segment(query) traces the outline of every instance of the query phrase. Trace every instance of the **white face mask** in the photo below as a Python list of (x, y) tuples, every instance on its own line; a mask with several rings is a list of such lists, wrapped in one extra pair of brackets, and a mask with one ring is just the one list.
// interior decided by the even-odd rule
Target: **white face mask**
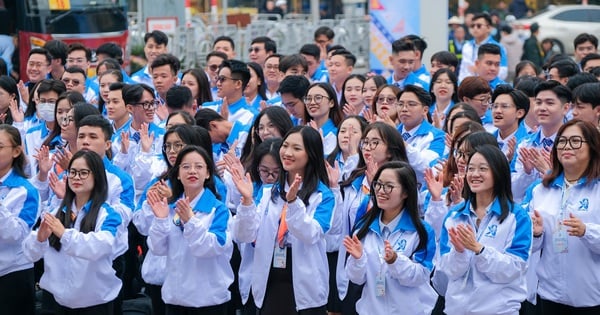
[(55, 108), (55, 104), (53, 103), (41, 103), (37, 105), (37, 112), (40, 118), (45, 121), (50, 122), (56, 121), (55, 120), (54, 112)]

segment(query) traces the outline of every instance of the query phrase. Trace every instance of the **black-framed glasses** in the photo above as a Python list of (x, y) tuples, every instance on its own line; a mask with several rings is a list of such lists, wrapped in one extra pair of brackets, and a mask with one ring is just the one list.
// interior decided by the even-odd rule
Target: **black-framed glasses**
[(73, 179), (74, 178), (78, 176), (80, 179), (84, 180), (88, 178), (91, 173), (91, 170), (87, 169), (81, 169), (79, 170), (72, 168), (68, 170), (68, 177)]
[(273, 177), (271, 178), (277, 179), (279, 175), (280, 171), (280, 169), (279, 168), (270, 170), (271, 169), (264, 168), (262, 167), (258, 167), (258, 171), (261, 177), (266, 178)]
[(383, 189), (383, 192), (386, 194), (390, 194), (393, 190), (393, 189), (397, 187), (397, 186), (389, 184), (390, 183), (384, 183), (379, 181), (375, 181), (372, 185), (372, 191), (376, 193), (380, 191), (379, 190)]
[(141, 107), (145, 110), (149, 110), (156, 109), (156, 108), (159, 104), (159, 101), (157, 100), (153, 100), (151, 101), (141, 102), (137, 103), (133, 103), (133, 105), (143, 106)]
[(472, 98), (472, 100), (477, 101), (484, 105), (490, 105), (491, 103), (491, 97), (487, 96), (489, 97), (483, 97), (478, 99), (474, 98)]
[(514, 105), (507, 103), (492, 103), (489, 105), (489, 109), (494, 110), (500, 109), (504, 111), (509, 109), (513, 107)]
[(217, 84), (219, 82), (225, 82), (227, 80), (236, 81), (241, 79), (238, 79), (230, 77), (223, 76), (221, 75), (222, 76), (217, 76), (216, 80)]
[(568, 143), (571, 148), (574, 149), (579, 149), (582, 147), (583, 143), (587, 143), (589, 141), (584, 140), (581, 136), (572, 136), (568, 138), (562, 136), (560, 137), (559, 137), (556, 143), (557, 150), (558, 149), (565, 149), (567, 144)]
[(370, 140), (366, 139), (362, 139), (361, 141), (360, 139), (359, 145), (362, 150), (369, 149), (367, 150), (372, 150), (376, 149), (381, 140), (377, 139), (372, 139)]
[(331, 99), (327, 96), (323, 95), (316, 94), (318, 95), (310, 96), (305, 96), (304, 98), (304, 102), (305, 104), (309, 104), (313, 102), (314, 100), (314, 103), (319, 104), (323, 101), (324, 98), (329, 99)]
[(178, 142), (176, 143), (164, 143), (162, 147), (163, 152), (167, 153), (172, 151), (170, 150), (173, 150), (174, 152), (178, 152), (187, 144), (179, 142)]
[(453, 153), (454, 158), (456, 159), (463, 158), (468, 159), (468, 158), (472, 153), (473, 152), (459, 150), (455, 150)]

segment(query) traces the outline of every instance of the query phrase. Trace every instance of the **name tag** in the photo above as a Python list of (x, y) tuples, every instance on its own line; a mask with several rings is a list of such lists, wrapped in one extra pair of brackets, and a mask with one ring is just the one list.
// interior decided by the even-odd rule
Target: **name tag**
[(279, 268), (284, 269), (286, 268), (286, 264), (287, 252), (285, 247), (281, 248), (277, 245), (275, 245), (273, 260), (273, 268)]

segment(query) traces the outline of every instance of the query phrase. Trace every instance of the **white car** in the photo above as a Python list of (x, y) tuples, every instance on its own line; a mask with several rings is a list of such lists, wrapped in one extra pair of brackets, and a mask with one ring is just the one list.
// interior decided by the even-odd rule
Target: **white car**
[(574, 55), (573, 41), (578, 34), (585, 33), (589, 33), (600, 37), (600, 5), (550, 5), (530, 18), (520, 19), (513, 22), (512, 26), (523, 40), (530, 36), (529, 28), (535, 21), (540, 25), (538, 38), (539, 42), (547, 38), (552, 39), (556, 46), (560, 47), (561, 51), (570, 55)]

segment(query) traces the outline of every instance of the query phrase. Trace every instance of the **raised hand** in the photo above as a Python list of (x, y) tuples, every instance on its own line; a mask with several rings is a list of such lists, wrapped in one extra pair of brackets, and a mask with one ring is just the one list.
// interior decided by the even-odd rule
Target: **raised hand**
[(464, 186), (464, 177), (460, 176), (456, 173), (454, 177), (450, 184), (449, 191), (452, 204), (458, 204), (462, 199), (462, 193)]
[(343, 245), (345, 246), (347, 253), (356, 259), (360, 259), (362, 257), (363, 251), (363, 247), (361, 242), (356, 235), (351, 236), (353, 237), (347, 236), (345, 237), (343, 241)]
[(48, 173), (52, 167), (52, 161), (49, 156), (49, 150), (48, 146), (42, 145), (40, 149), (36, 149), (36, 153), (32, 155), (37, 161), (38, 162), (39, 174), (41, 178), (39, 179), (45, 181), (46, 178)]
[(302, 177), (298, 174), (296, 174), (293, 183), (291, 184), (289, 189), (286, 195), (286, 200), (289, 202), (293, 201), (296, 199), (298, 190), (299, 190), (300, 185), (302, 182)]
[(532, 214), (531, 213), (531, 218), (533, 226), (533, 235), (539, 237), (543, 232), (543, 218), (537, 210), (534, 210)]
[(9, 102), (9, 110), (10, 110), (13, 121), (14, 122), (23, 122), (24, 120), (24, 113), (17, 99), (15, 98), (11, 98)]
[(506, 153), (505, 152), (508, 162), (510, 163), (512, 160), (514, 156), (516, 149), (516, 137), (512, 137), (508, 140), (507, 145), (508, 149)]
[(356, 128), (352, 125), (349, 126), (348, 137), (348, 150), (349, 156), (356, 154), (358, 154), (358, 147), (362, 134), (360, 130), (356, 130)]
[(167, 202), (167, 198), (161, 196), (155, 191), (149, 191), (147, 194), (147, 201), (151, 208), (156, 218), (164, 218), (168, 217), (169, 213), (169, 207)]
[(228, 120), (229, 116), (229, 103), (227, 97), (223, 97), (220, 111), (220, 115), (226, 120)]
[(365, 162), (367, 167), (365, 174), (367, 178), (368, 183), (371, 184), (374, 177), (379, 167), (377, 162), (375, 162), (372, 156), (369, 156)]
[(388, 240), (384, 240), (384, 261), (389, 264), (393, 264), (396, 260), (397, 258), (397, 254), (393, 249), (389, 241)]
[(50, 226), (46, 221), (47, 220), (42, 220), (41, 224), (37, 232), (37, 240), (40, 242), (45, 242), (49, 237), (52, 233), (52, 230)]
[(432, 116), (433, 122), (434, 127), (435, 127), (441, 130), (443, 128), (442, 123), (442, 122), (445, 118), (445, 116), (442, 112), (441, 115), (436, 108)]
[(358, 108), (357, 110), (356, 106), (346, 103), (343, 107), (343, 111), (346, 117), (347, 116), (358, 115), (359, 113)]
[(462, 253), (464, 252), (465, 248), (459, 237), (457, 230), (453, 227), (452, 227), (448, 229), (449, 240), (454, 247), (454, 248), (457, 252)]
[(569, 218), (563, 221), (563, 224), (568, 227), (567, 231), (570, 236), (572, 236), (581, 237), (585, 235), (586, 229), (586, 225), (581, 219), (577, 217), (572, 213), (569, 213)]
[(328, 175), (330, 188), (337, 188), (339, 185), (338, 181), (340, 180), (340, 175), (341, 173), (338, 161), (336, 159), (334, 162), (334, 166), (331, 166), (325, 159), (325, 164)]
[(239, 192), (242, 196), (242, 204), (247, 206), (253, 204), (253, 185), (249, 172), (244, 175), (243, 170), (236, 168), (232, 168), (231, 173), (233, 182)]
[(363, 117), (368, 121), (366, 122), (372, 123), (376, 122), (378, 118), (376, 114), (375, 115), (371, 108), (365, 110)]
[(443, 178), (442, 173), (434, 174), (433, 169), (429, 168), (425, 169), (424, 178), (426, 182), (427, 187), (431, 196), (431, 201), (441, 201), (441, 195), (443, 187)]
[(267, 108), (268, 106), (267, 107), (267, 102), (265, 100), (261, 100), (259, 103), (260, 105), (260, 109), (261, 111)]
[(533, 159), (533, 155), (531, 151), (536, 149), (530, 149), (525, 147), (521, 147), (523, 148), (518, 149), (518, 160), (522, 163), (523, 167), (524, 170), (526, 174), (531, 174), (534, 168)]
[(61, 221), (57, 218), (51, 214), (46, 212), (44, 215), (44, 221), (56, 237), (61, 238), (64, 233), (65, 229), (65, 228)]
[(178, 200), (177, 199), (176, 206), (176, 212), (179, 216), (181, 220), (183, 223), (187, 223), (193, 216), (194, 215), (193, 210), (189, 202), (189, 198), (185, 197)]
[(129, 133), (125, 131), (122, 131), (121, 134), (121, 153), (126, 154), (128, 153), (128, 150), (130, 142), (129, 137)]
[(19, 93), (21, 96), (22, 101), (26, 104), (29, 104), (29, 90), (27, 86), (25, 86), (24, 82), (21, 80), (20, 80), (17, 85), (19, 92)]
[(149, 124), (147, 123), (142, 123), (140, 129), (140, 140), (141, 148), (142, 152), (149, 153), (153, 143), (154, 139), (154, 134), (153, 132), (149, 134)]
[(53, 162), (58, 165), (61, 169), (66, 170), (73, 155), (68, 149), (64, 148), (61, 150), (55, 150), (53, 157)]
[(470, 225), (460, 224), (456, 227), (457, 234), (459, 239), (465, 248), (479, 254), (480, 250), (481, 252), (482, 245), (479, 243), (477, 241), (474, 229)]
[(64, 197), (66, 190), (66, 176), (64, 176), (61, 181), (56, 174), (52, 172), (49, 172), (49, 186), (57, 197), (59, 199), (64, 199)]

